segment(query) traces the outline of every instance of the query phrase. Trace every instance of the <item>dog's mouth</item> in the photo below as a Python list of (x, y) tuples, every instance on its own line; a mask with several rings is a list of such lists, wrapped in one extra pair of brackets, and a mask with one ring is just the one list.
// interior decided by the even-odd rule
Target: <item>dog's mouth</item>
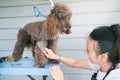
[(66, 22), (61, 22), (60, 27), (60, 32), (62, 33), (66, 33), (68, 29), (69, 29), (71, 28), (64, 23)]
[(66, 32), (67, 30), (67, 29), (66, 25), (62, 24), (61, 25), (61, 32)]

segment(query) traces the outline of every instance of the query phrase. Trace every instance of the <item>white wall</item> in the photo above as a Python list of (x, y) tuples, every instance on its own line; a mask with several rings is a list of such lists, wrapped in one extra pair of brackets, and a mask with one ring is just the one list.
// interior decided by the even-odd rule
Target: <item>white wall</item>
[[(83, 59), (88, 57), (84, 54), (85, 45), (86, 43), (85, 42), (86, 38), (90, 32), (91, 31), (96, 27), (102, 25), (109, 25), (117, 23), (120, 23), (120, 5), (119, 7), (120, 0), (62, 0), (52, 0), (55, 2), (64, 2), (69, 5), (73, 12), (73, 15), (71, 20), (72, 22), (72, 34), (68, 35), (60, 35), (60, 37), (58, 45), (58, 50), (60, 55), (63, 56), (72, 57), (78, 59)], [(30, 22), (42, 20), (46, 19), (42, 17), (34, 17), (33, 10), (33, 5), (32, 0), (0, 0), (0, 57), (4, 56), (11, 55), (12, 51), (13, 51), (14, 45), (16, 41), (17, 35), (18, 30), (26, 24)], [(64, 71), (65, 75), (65, 80), (90, 80), (91, 74), (94, 72), (85, 70), (71, 68), (66, 66), (62, 66), (62, 70)], [(51, 6), (48, 0), (40, 0), (39, 1), (37, 4), (37, 5), (43, 14), (49, 14), (49, 13)], [(8, 75), (0, 75), (0, 80), (29, 80), (28, 77), (20, 75), (21, 76), (17, 76), (13, 75), (14, 76)], [(27, 50), (24, 55), (25, 56), (29, 56), (29, 55), (31, 52)], [(39, 80), (42, 78), (39, 76), (33, 76), (37, 79), (35, 80)], [(48, 80), (52, 78), (50, 77), (49, 77)]]

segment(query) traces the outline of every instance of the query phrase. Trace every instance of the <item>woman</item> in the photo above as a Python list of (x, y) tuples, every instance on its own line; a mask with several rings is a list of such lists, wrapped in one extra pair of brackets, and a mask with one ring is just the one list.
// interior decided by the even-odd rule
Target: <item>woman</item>
[[(45, 48), (43, 51), (43, 52), (46, 56), (46, 57), (50, 59), (54, 59), (58, 60), (64, 64), (71, 67), (78, 68), (93, 70), (94, 70), (98, 71), (92, 76), (91, 80), (120, 80), (120, 49), (120, 26), (118, 25), (113, 25), (111, 26), (103, 26), (96, 28), (92, 31), (87, 39), (86, 44), (86, 54), (88, 55), (88, 59), (84, 60), (78, 60), (70, 58), (65, 57), (61, 57), (57, 55), (56, 55), (49, 49)], [(61, 70), (58, 66), (54, 66), (50, 68), (50, 70), (52, 75), (55, 80), (64, 80), (64, 76), (62, 71)]]

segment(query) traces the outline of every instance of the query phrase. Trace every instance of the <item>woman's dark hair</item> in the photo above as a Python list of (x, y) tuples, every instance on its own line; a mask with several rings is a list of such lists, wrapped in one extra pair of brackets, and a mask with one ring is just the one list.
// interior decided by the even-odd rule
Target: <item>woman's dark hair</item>
[(98, 42), (99, 51), (97, 51), (101, 54), (108, 52), (109, 53), (108, 56), (109, 60), (113, 63), (115, 63), (115, 64), (120, 62), (120, 26), (117, 24), (109, 26), (101, 26), (97, 28), (96, 28), (91, 32), (89, 36), (94, 40)]

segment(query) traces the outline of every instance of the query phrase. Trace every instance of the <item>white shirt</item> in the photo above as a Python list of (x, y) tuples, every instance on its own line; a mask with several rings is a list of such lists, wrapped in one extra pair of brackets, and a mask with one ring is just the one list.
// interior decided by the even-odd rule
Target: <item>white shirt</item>
[[(96, 77), (97, 80), (102, 80), (104, 77), (106, 73), (105, 72), (101, 72), (100, 69), (100, 66), (96, 64), (91, 63), (88, 59), (88, 63), (91, 68), (92, 69), (96, 71), (98, 71), (99, 69), (99, 71), (97, 75), (97, 79)], [(120, 69), (116, 69), (112, 70), (106, 77), (105, 80), (120, 80)]]

